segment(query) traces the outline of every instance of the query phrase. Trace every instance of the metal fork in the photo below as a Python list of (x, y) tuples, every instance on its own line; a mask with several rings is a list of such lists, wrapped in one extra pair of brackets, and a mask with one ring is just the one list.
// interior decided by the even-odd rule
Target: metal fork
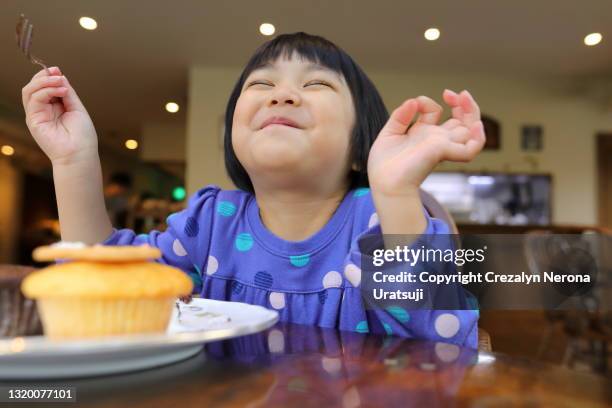
[(181, 309), (179, 301), (177, 300), (175, 303), (175, 304), (177, 311), (177, 318), (180, 323), (181, 321)]
[(33, 31), (33, 25), (22, 13), (16, 27), (16, 40), (19, 48), (30, 61), (31, 63), (38, 64), (46, 70), (47, 75), (50, 75), (50, 71), (43, 61), (31, 55), (31, 51)]

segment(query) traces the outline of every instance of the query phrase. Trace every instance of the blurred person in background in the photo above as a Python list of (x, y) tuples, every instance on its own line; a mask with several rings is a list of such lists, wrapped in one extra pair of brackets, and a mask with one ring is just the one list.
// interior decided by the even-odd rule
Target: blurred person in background
[(132, 178), (129, 174), (122, 172), (112, 173), (108, 184), (104, 189), (104, 196), (106, 208), (110, 218), (113, 224), (120, 228), (125, 228), (127, 224), (128, 215), (133, 203), (132, 192), (132, 187), (133, 185)]

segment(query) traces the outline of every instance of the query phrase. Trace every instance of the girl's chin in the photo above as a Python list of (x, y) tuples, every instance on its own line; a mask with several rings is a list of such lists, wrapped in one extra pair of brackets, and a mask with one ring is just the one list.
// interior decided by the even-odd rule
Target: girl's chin
[(285, 162), (293, 162), (303, 160), (308, 154), (308, 147), (304, 140), (296, 140), (292, 138), (279, 139), (273, 140), (266, 140), (260, 139), (251, 147), (251, 154), (257, 161), (276, 162), (282, 163)]
[(265, 155), (267, 156), (260, 157), (254, 156), (252, 162), (253, 166), (264, 171), (291, 171), (299, 167), (303, 161), (299, 158), (295, 158), (287, 155), (283, 156), (275, 156)]

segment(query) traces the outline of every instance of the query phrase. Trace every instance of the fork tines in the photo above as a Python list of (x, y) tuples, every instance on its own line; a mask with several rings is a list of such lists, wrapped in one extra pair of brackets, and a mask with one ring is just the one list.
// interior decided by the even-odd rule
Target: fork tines
[(17, 44), (20, 49), (30, 61), (32, 63), (37, 64), (44, 68), (47, 72), (47, 74), (50, 74), (48, 68), (42, 60), (31, 55), (31, 48), (33, 32), (33, 25), (22, 13), (16, 27), (16, 38)]
[(17, 42), (19, 47), (24, 54), (29, 57), (30, 53), (32, 34), (33, 26), (26, 17), (22, 14), (19, 22), (17, 26)]

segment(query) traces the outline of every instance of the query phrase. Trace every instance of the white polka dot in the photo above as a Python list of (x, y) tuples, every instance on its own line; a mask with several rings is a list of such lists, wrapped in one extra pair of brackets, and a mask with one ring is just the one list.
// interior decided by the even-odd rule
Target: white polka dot
[(276, 329), (272, 329), (268, 334), (268, 339), (267, 337), (268, 344), (268, 348), (271, 353), (283, 353), (285, 348), (284, 336), (282, 332)]
[(323, 282), (324, 289), (325, 288), (341, 287), (342, 283), (342, 277), (340, 273), (336, 271), (329, 271), (324, 277), (322, 282)]
[(217, 259), (213, 256), (209, 256), (208, 259), (206, 271), (207, 275), (211, 275), (215, 273), (218, 269), (219, 264)]
[(281, 309), (285, 307), (285, 295), (284, 293), (276, 292), (271, 292), (269, 296), (269, 299), (270, 303), (274, 309)]
[(379, 223), (379, 218), (377, 213), (376, 212), (371, 215), (371, 216), (368, 223), (368, 228), (372, 228), (373, 227)]
[(353, 264), (350, 263), (345, 266), (344, 272), (346, 279), (355, 287), (359, 286), (361, 279), (361, 272), (360, 268)]
[(172, 246), (173, 250), (173, 251), (177, 256), (182, 257), (187, 255), (187, 253), (185, 249), (178, 239), (175, 239)]
[(330, 374), (334, 374), (340, 371), (342, 366), (342, 362), (340, 358), (334, 358), (323, 356), (321, 360), (321, 363), (324, 370)]
[(435, 321), (435, 329), (438, 334), (439, 335), (444, 338), (450, 338), (456, 335), (459, 330), (460, 326), (459, 319), (454, 315), (449, 313), (445, 313), (438, 316)]
[(437, 342), (435, 345), (435, 352), (439, 360), (446, 363), (450, 363), (456, 360), (460, 354), (460, 350), (458, 346), (454, 344), (445, 343), (441, 342)]
[(342, 401), (343, 408), (356, 408), (361, 406), (360, 396), (356, 387), (354, 385), (343, 394)]

